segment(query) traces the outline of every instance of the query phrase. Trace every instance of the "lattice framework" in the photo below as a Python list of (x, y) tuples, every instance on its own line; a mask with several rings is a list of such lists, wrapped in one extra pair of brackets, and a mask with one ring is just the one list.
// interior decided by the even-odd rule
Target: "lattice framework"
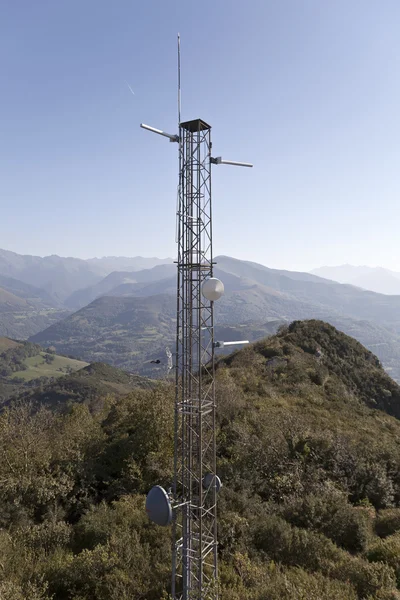
[(217, 512), (216, 467), (214, 353), (213, 302), (208, 301), (201, 293), (203, 281), (213, 276), (211, 195), (211, 127), (199, 119), (180, 124), (179, 135), (179, 163), (180, 169), (178, 195), (177, 228), (178, 257), (177, 309), (175, 429), (175, 466), (173, 492), (177, 505), (174, 511), (172, 593), (174, 600), (217, 600)]

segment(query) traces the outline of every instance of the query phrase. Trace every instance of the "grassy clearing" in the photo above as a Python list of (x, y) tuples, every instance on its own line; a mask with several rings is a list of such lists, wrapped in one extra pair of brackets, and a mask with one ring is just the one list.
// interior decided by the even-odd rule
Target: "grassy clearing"
[(46, 353), (43, 352), (35, 356), (26, 359), (25, 362), (27, 369), (22, 371), (17, 371), (12, 375), (11, 379), (20, 378), (29, 381), (41, 377), (59, 377), (64, 375), (71, 370), (76, 371), (86, 367), (89, 363), (61, 356), (55, 355), (53, 363), (48, 364), (45, 360)]
[(10, 349), (10, 348), (14, 348), (20, 345), (19, 343), (10, 339), (6, 337), (0, 337), (0, 353)]

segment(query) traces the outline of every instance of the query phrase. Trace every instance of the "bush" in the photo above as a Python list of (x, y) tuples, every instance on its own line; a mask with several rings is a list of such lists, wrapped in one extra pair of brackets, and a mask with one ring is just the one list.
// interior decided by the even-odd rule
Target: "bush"
[(37, 550), (42, 550), (45, 554), (49, 554), (53, 552), (58, 548), (65, 547), (69, 544), (72, 533), (72, 527), (63, 521), (56, 522), (50, 521), (46, 521), (38, 525), (31, 525), (17, 529), (14, 535), (15, 539), (19, 541), (26, 549)]
[(323, 535), (291, 526), (282, 519), (273, 515), (269, 515), (256, 524), (256, 529), (254, 533), (254, 543), (257, 549), (263, 551), (270, 559), (286, 565), (300, 566), (311, 571), (321, 570), (326, 572), (331, 564), (338, 564), (345, 558), (345, 552), (336, 546)]
[(288, 500), (279, 510), (284, 519), (294, 525), (322, 533), (338, 545), (351, 552), (359, 552), (365, 550), (370, 532), (367, 515), (349, 504), (343, 496), (332, 489), (320, 496), (310, 494), (303, 497)]
[(222, 597), (232, 600), (356, 600), (357, 597), (353, 588), (349, 583), (330, 580), (320, 574), (311, 574), (300, 568), (287, 568), (271, 563), (266, 564), (254, 559), (250, 560), (247, 554), (235, 553), (231, 565), (221, 563), (221, 571)]
[(366, 598), (366, 600), (400, 600), (400, 592), (397, 590), (381, 590), (377, 592), (376, 593), (376, 594), (372, 596), (371, 595)]
[(383, 562), (391, 566), (395, 570), (398, 585), (400, 585), (400, 534), (395, 534), (383, 540), (380, 540), (371, 546), (366, 554), (367, 559), (372, 562)]
[(374, 463), (365, 468), (366, 478), (365, 495), (377, 509), (386, 508), (393, 505), (394, 495), (394, 490), (393, 483), (387, 472), (385, 465)]
[(8, 580), (0, 582), (0, 596), (1, 600), (50, 600), (53, 598), (47, 594), (47, 584), (37, 584), (30, 582), (27, 583), (23, 586), (19, 585), (14, 582)]
[(347, 559), (343, 557), (344, 560), (339, 564), (330, 572), (330, 576), (343, 581), (350, 581), (355, 588), (359, 597), (363, 599), (371, 595), (375, 600), (377, 592), (389, 594), (396, 588), (396, 577), (393, 569), (386, 564), (378, 562), (374, 564), (369, 563), (359, 558), (355, 558)]
[(400, 509), (387, 509), (379, 512), (374, 525), (375, 531), (378, 536), (383, 538), (393, 534), (400, 530)]
[(351, 557), (323, 535), (292, 527), (277, 516), (270, 516), (262, 520), (256, 530), (254, 538), (255, 546), (266, 554), (268, 558), (286, 565), (299, 566), (310, 571), (319, 571), (324, 575), (343, 581), (347, 581), (354, 585), (360, 598), (373, 594), (378, 590), (389, 590), (395, 587), (395, 575), (393, 569), (386, 564), (381, 563), (371, 564), (358, 558)]

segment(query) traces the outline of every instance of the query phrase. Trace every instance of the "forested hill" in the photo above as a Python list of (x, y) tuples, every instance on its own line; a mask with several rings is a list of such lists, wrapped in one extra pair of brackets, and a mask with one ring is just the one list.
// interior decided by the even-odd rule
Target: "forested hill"
[[(267, 340), (256, 343), (252, 348), (252, 352), (272, 358), (269, 363), (280, 365), (280, 377), (274, 383), (278, 386), (282, 385), (285, 391), (290, 391), (290, 385), (296, 391), (302, 381), (308, 378), (320, 387), (324, 394), (335, 392), (345, 387), (346, 394), (351, 394), (371, 408), (378, 408), (400, 419), (400, 388), (383, 369), (377, 357), (355, 340), (339, 331), (329, 324), (316, 320), (309, 321), (295, 321), (288, 327), (282, 327), (279, 334)], [(227, 361), (234, 360), (228, 357)]]
[(148, 389), (153, 387), (157, 384), (150, 379), (132, 374), (103, 363), (91, 363), (83, 368), (62, 377), (45, 382), (33, 389), (29, 389), (19, 394), (18, 399), (32, 402), (36, 405), (48, 406), (54, 409), (64, 410), (73, 403), (85, 403), (91, 411), (99, 410), (103, 405), (104, 399), (110, 396), (119, 397), (127, 395), (134, 388)]
[[(221, 598), (232, 600), (395, 600), (400, 598), (400, 421), (387, 413), (398, 414), (400, 387), (385, 374), (377, 359), (358, 343), (321, 321), (296, 322), (276, 335), (219, 360), (216, 368), (218, 473), (224, 483), (219, 496), (219, 538)], [(144, 496), (153, 484), (170, 485), (172, 475), (174, 386), (163, 382), (147, 389), (136, 388), (124, 397), (109, 396), (100, 406), (74, 402), (64, 411), (20, 403), (0, 414), (0, 481), (0, 597), (10, 600), (159, 600), (168, 596), (170, 577), (170, 529), (151, 525), (144, 510)]]
[(38, 385), (61, 377), (67, 373), (71, 373), (85, 367), (88, 363), (67, 357), (56, 355), (54, 349), (45, 350), (41, 346), (28, 342), (20, 342), (4, 337), (0, 337), (0, 405), (23, 390), (30, 389), (36, 389)]

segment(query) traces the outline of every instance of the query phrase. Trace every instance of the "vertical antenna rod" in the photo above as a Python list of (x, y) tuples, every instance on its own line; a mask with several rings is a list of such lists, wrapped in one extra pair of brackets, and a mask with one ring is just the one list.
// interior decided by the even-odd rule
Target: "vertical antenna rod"
[(180, 125), (181, 119), (181, 65), (180, 44), (180, 35), (179, 32), (177, 37), (178, 59), (178, 126)]

